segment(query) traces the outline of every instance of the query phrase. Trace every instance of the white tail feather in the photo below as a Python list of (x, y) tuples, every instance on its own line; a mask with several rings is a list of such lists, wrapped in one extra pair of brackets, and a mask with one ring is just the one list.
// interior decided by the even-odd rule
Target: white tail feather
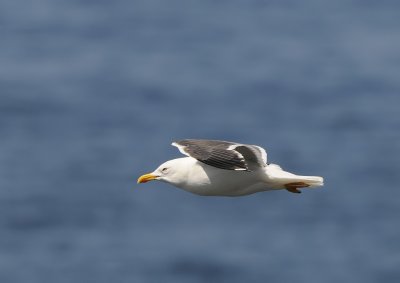
[(324, 180), (322, 177), (316, 176), (299, 176), (297, 177), (295, 182), (303, 182), (309, 185), (311, 186), (309, 187), (314, 187), (323, 186), (324, 184)]

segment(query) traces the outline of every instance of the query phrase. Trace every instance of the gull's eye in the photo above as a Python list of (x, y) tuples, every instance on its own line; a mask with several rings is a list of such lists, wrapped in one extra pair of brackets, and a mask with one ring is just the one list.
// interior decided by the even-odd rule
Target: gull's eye
[(165, 167), (161, 169), (162, 174), (163, 173), (167, 173), (168, 169), (169, 168)]

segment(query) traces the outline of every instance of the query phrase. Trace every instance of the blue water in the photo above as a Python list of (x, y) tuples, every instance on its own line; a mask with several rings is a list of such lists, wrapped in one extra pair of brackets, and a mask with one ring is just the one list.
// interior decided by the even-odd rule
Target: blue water
[[(393, 1), (113, 1), (16, 1), (0, 2), (0, 282), (62, 283), (67, 282), (308, 282), (399, 282), (400, 278), (400, 153), (400, 33), (399, 2)], [(298, 174), (325, 176), (326, 186), (320, 190), (305, 190), (300, 196), (283, 191), (262, 193), (240, 198), (215, 198), (195, 196), (161, 183), (136, 184), (137, 176), (156, 168), (161, 162), (181, 155), (169, 143), (180, 138), (212, 138), (259, 144), (267, 149), (270, 161)]]

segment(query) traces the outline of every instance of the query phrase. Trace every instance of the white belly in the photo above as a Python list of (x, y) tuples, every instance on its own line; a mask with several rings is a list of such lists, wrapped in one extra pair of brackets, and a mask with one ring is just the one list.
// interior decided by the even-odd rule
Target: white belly
[(237, 196), (250, 194), (262, 191), (269, 190), (266, 183), (262, 181), (263, 172), (256, 172), (240, 171), (219, 169), (214, 167), (209, 166), (200, 162), (196, 161), (194, 165), (188, 173), (188, 177), (185, 182), (178, 184), (174, 184), (181, 189), (200, 195), (217, 196)]

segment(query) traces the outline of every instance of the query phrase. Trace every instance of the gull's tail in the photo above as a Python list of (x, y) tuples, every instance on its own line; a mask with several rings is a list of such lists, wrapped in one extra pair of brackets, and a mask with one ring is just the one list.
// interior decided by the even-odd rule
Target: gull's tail
[(324, 185), (324, 178), (317, 176), (304, 176), (293, 174), (289, 172), (285, 171), (278, 165), (274, 164), (271, 164), (266, 167), (266, 171), (269, 181), (268, 179), (269, 184), (271, 182), (275, 188), (280, 189), (285, 189), (291, 192), (296, 193), (300, 193), (299, 188), (305, 188), (307, 187), (312, 188), (322, 186)]

